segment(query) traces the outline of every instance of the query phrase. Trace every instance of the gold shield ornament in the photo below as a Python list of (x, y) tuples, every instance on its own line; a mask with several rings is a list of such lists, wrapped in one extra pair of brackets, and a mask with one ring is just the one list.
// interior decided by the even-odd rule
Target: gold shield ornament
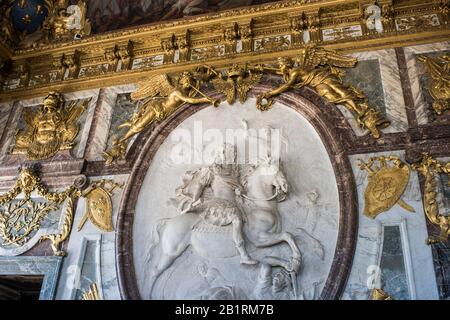
[[(122, 186), (110, 180), (102, 180), (94, 183), (82, 194), (86, 199), (86, 210), (84, 215), (78, 226), (78, 231), (81, 230), (88, 219), (97, 227), (101, 230), (107, 232), (114, 231), (113, 220), (112, 221), (113, 208), (111, 198), (113, 190), (117, 187), (122, 187)], [(107, 183), (111, 187), (105, 188)]]
[[(366, 163), (360, 160), (359, 166), (361, 170), (366, 170), (368, 173), (368, 184), (365, 191), (365, 203), (364, 214), (370, 218), (375, 219), (381, 213), (389, 210), (396, 204), (398, 204), (407, 211), (415, 212), (414, 208), (404, 202), (400, 197), (404, 192), (409, 181), (410, 174), (410, 170), (409, 166), (401, 161), (398, 157), (392, 156), (382, 156), (372, 158)], [(379, 166), (374, 166), (377, 161)], [(387, 165), (392, 163), (392, 166)]]

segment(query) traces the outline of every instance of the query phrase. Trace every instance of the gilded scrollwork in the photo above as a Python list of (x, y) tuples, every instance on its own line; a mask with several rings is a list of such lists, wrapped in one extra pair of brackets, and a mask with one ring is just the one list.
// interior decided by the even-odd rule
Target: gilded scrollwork
[(446, 174), (450, 176), (450, 162), (446, 163), (443, 163), (435, 159), (427, 153), (422, 155), (422, 161), (413, 165), (413, 169), (419, 172), (423, 176), (424, 180), (423, 200), (425, 213), (429, 221), (440, 228), (440, 234), (437, 236), (429, 236), (426, 243), (429, 245), (441, 242), (446, 242), (450, 233), (450, 216), (439, 213), (439, 210), (437, 200), (437, 188), (436, 179), (439, 174)]
[(257, 107), (264, 111), (270, 109), (273, 103), (273, 98), (282, 93), (288, 90), (308, 86), (330, 102), (343, 105), (352, 112), (358, 123), (363, 129), (367, 129), (374, 138), (380, 138), (380, 129), (385, 128), (389, 125), (389, 121), (384, 118), (379, 111), (370, 106), (366, 97), (363, 92), (352, 86), (344, 85), (342, 78), (344, 71), (340, 68), (350, 68), (355, 66), (357, 62), (356, 59), (342, 55), (333, 50), (329, 50), (313, 45), (306, 45), (303, 49), (299, 50), (299, 55), (295, 62), (292, 58), (282, 57), (278, 59), (279, 68), (265, 67), (266, 70), (273, 72), (283, 77), (285, 84), (275, 89), (260, 95), (257, 100)]
[[(73, 203), (81, 194), (78, 188), (72, 185), (61, 192), (51, 192), (40, 180), (39, 176), (30, 168), (22, 168), (14, 186), (6, 193), (0, 196), (0, 238), (2, 246), (21, 246), (25, 245), (40, 227), (43, 220), (47, 217), (49, 213), (58, 210), (61, 204), (67, 199), (67, 206), (62, 230), (59, 237), (48, 235), (41, 236), (40, 240), (50, 240), (55, 255), (62, 255), (63, 253), (59, 248), (60, 244), (67, 239), (68, 234), (70, 233), (73, 217)], [(31, 198), (32, 192), (36, 192), (38, 196), (42, 197), (45, 201), (37, 201)], [(22, 198), (18, 198), (22, 193)]]
[[(132, 94), (131, 98), (136, 101), (141, 100), (146, 100), (139, 109), (131, 118), (120, 125), (119, 128), (130, 128), (121, 138), (114, 140), (112, 149), (104, 153), (107, 165), (118, 159), (124, 159), (128, 140), (143, 130), (156, 121), (161, 121), (171, 114), (184, 103), (195, 104), (210, 103), (217, 107), (220, 102), (207, 96), (199, 90), (202, 81), (195, 78), (193, 74), (189, 72), (184, 72), (171, 80), (168, 75), (162, 75), (156, 76), (140, 84), (139, 89)], [(195, 97), (198, 95), (202, 97)]]
[[(414, 208), (407, 204), (400, 198), (404, 192), (409, 181), (410, 173), (410, 169), (408, 165), (403, 162), (397, 156), (380, 156), (371, 158), (366, 163), (361, 160), (359, 164), (360, 169), (368, 171), (368, 184), (365, 191), (365, 205), (364, 214), (368, 217), (374, 219), (381, 213), (387, 211), (397, 204), (409, 212), (415, 212)], [(376, 161), (379, 165), (375, 166)]]
[(420, 62), (424, 64), (431, 79), (429, 85), (428, 90), (431, 96), (434, 100), (432, 106), (436, 113), (439, 115), (443, 114), (446, 110), (450, 109), (450, 55), (446, 54), (442, 54), (441, 56), (435, 57), (423, 55), (419, 55), (417, 58)]
[(85, 100), (80, 103), (76, 101), (72, 102), (69, 106), (64, 107), (64, 100), (61, 94), (54, 92), (50, 92), (44, 100), (43, 104), (36, 113), (30, 110), (24, 110), (23, 119), (25, 123), (25, 128), (17, 130), (15, 144), (12, 150), (12, 154), (26, 154), (29, 160), (41, 160), (51, 158), (60, 150), (70, 150), (74, 145), (74, 141), (78, 134), (79, 128), (77, 121), (86, 108), (88, 100)]

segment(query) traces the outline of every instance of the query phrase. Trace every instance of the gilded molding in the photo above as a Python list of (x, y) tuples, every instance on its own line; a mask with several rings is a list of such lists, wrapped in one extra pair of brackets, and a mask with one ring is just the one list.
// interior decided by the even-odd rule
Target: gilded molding
[[(13, 53), (14, 66), (29, 65), (29, 78), (38, 80), (30, 82), (20, 81), (17, 71), (5, 79), (0, 94), (0, 102), (22, 96), (30, 97), (45, 91), (50, 87), (62, 88), (65, 92), (77, 90), (88, 85), (92, 88), (134, 82), (140, 73), (156, 74), (171, 73), (192, 69), (203, 63), (216, 67), (228, 67), (240, 62), (258, 63), (261, 59), (274, 61), (278, 56), (295, 56), (295, 50), (302, 47), (308, 41), (329, 49), (341, 50), (346, 53), (351, 52), (446, 40), (450, 34), (445, 13), (449, 6), (445, 1), (419, 4), (415, 1), (405, 2), (398, 6), (390, 1), (380, 1), (383, 33), (367, 29), (363, 11), (368, 2), (364, 0), (339, 1), (300, 1), (280, 2), (187, 19), (86, 37), (76, 41), (48, 44), (28, 49), (17, 49)], [(65, 77), (57, 76), (62, 66), (78, 68), (73, 74)], [(417, 21), (426, 17), (438, 21), (417, 29)], [(406, 28), (398, 29), (395, 21), (402, 20)], [(79, 61), (75, 64), (74, 52), (79, 53)], [(59, 63), (62, 57), (73, 62)], [(324, 38), (325, 32), (335, 35)], [(119, 63), (125, 67), (118, 68)]]

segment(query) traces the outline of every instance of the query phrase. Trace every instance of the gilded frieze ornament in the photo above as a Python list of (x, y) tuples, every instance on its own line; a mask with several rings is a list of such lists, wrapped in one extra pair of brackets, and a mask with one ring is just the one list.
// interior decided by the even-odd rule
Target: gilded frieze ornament
[[(67, 199), (67, 207), (62, 230), (58, 237), (50, 235), (43, 235), (40, 240), (50, 240), (55, 255), (65, 255), (60, 249), (60, 244), (66, 239), (70, 232), (73, 216), (73, 201), (80, 196), (80, 192), (78, 188), (72, 185), (61, 192), (50, 192), (45, 185), (41, 183), (40, 179), (31, 168), (22, 168), (15, 184), (8, 192), (0, 196), (0, 244), (3, 246), (15, 246), (19, 247), (24, 245), (34, 236), (36, 231), (40, 229), (42, 223), (49, 213), (58, 210), (61, 204)], [(31, 192), (36, 192), (45, 201), (37, 201), (31, 198)], [(22, 198), (18, 198), (22, 193)]]
[(390, 124), (388, 120), (384, 119), (380, 112), (369, 106), (368, 101), (363, 92), (352, 86), (344, 85), (342, 79), (344, 72), (341, 68), (350, 68), (355, 66), (358, 61), (354, 58), (345, 56), (340, 54), (333, 50), (329, 50), (313, 45), (308, 45), (299, 51), (299, 55), (295, 60), (290, 58), (283, 57), (278, 59), (278, 68), (265, 67), (266, 70), (282, 76), (285, 82), (282, 86), (260, 95), (257, 100), (257, 107), (263, 111), (270, 109), (274, 101), (273, 98), (282, 93), (288, 90), (308, 86), (313, 89), (320, 95), (332, 103), (342, 105), (352, 112), (359, 125), (363, 128), (368, 130), (375, 139), (380, 137), (380, 129), (385, 128)]
[(431, 79), (429, 85), (428, 90), (431, 96), (434, 100), (432, 106), (436, 113), (439, 115), (443, 114), (446, 110), (450, 109), (450, 55), (446, 54), (436, 57), (421, 55), (417, 56), (417, 59), (424, 64)]
[[(368, 217), (374, 219), (381, 213), (387, 211), (397, 204), (409, 212), (415, 212), (414, 208), (404, 202), (400, 197), (404, 192), (409, 181), (410, 174), (410, 170), (409, 166), (401, 161), (398, 157), (392, 156), (381, 156), (370, 158), (367, 163), (360, 160), (359, 166), (361, 170), (366, 170), (368, 173), (368, 184), (365, 191), (365, 203), (364, 214)], [(380, 165), (374, 166), (376, 161)]]
[(64, 108), (64, 100), (61, 94), (54, 92), (50, 92), (44, 100), (43, 104), (37, 112), (25, 109), (23, 115), (23, 119), (25, 123), (25, 128), (17, 130), (15, 144), (12, 150), (12, 154), (26, 154), (29, 160), (41, 160), (51, 158), (60, 150), (70, 150), (74, 145), (74, 141), (77, 136), (79, 129), (77, 121), (86, 108), (88, 100), (80, 102), (74, 101)]
[[(196, 78), (191, 72), (183, 72), (182, 74), (172, 79), (167, 75), (161, 75), (151, 78), (140, 84), (139, 89), (130, 96), (135, 101), (146, 100), (142, 105), (137, 112), (134, 113), (130, 120), (126, 121), (119, 126), (119, 128), (130, 128), (121, 138), (114, 140), (112, 149), (103, 153), (107, 165), (118, 159), (124, 159), (128, 140), (143, 130), (156, 121), (161, 121), (171, 114), (184, 103), (193, 104), (211, 103), (217, 108), (220, 102), (207, 96), (200, 91), (201, 80)], [(195, 97), (198, 95), (202, 97)]]
[(423, 196), (424, 208), (425, 213), (429, 221), (440, 228), (440, 234), (437, 236), (432, 236), (428, 237), (427, 242), (428, 245), (447, 241), (450, 234), (450, 217), (448, 214), (443, 214), (439, 213), (437, 198), (437, 188), (436, 179), (439, 174), (446, 174), (450, 177), (450, 162), (446, 163), (439, 162), (428, 154), (424, 153), (421, 161), (413, 165), (413, 169), (419, 172), (424, 178), (424, 192)]
[(214, 77), (210, 80), (216, 90), (222, 93), (226, 96), (227, 101), (230, 105), (234, 103), (237, 95), (240, 102), (243, 103), (247, 100), (248, 93), (253, 86), (260, 82), (262, 75), (261, 70), (257, 67), (251, 67), (246, 65), (242, 67), (238, 65), (234, 65), (225, 71), (225, 74), (219, 71), (214, 70), (212, 67), (207, 67)]
[(111, 199), (112, 193), (115, 188), (122, 188), (123, 184), (118, 184), (111, 180), (100, 180), (90, 185), (88, 189), (84, 191), (82, 195), (86, 200), (86, 208), (85, 213), (78, 226), (78, 231), (82, 230), (85, 224), (88, 219), (101, 230), (107, 232), (114, 231), (114, 228), (112, 218), (113, 208)]

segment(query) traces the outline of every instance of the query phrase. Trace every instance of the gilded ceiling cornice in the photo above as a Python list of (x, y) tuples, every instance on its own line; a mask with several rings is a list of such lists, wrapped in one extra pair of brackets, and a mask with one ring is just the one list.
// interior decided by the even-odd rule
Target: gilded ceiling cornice
[[(41, 45), (28, 49), (17, 49), (10, 55), (13, 62), (12, 71), (6, 75), (0, 94), (0, 101), (4, 101), (43, 95), (51, 88), (65, 92), (134, 82), (152, 74), (177, 72), (205, 64), (220, 68), (226, 67), (233, 63), (270, 61), (280, 56), (294, 56), (297, 50), (309, 41), (326, 48), (338, 50), (347, 53), (450, 40), (450, 30), (448, 22), (448, 0), (434, 0), (426, 2), (413, 0), (401, 3), (397, 6), (390, 0), (378, 0), (382, 30), (369, 29), (368, 21), (373, 17), (365, 11), (374, 2), (366, 0), (333, 0), (279, 2), (170, 22), (137, 27), (88, 37), (76, 41)], [(6, 57), (7, 47), (0, 47), (0, 54)]]

